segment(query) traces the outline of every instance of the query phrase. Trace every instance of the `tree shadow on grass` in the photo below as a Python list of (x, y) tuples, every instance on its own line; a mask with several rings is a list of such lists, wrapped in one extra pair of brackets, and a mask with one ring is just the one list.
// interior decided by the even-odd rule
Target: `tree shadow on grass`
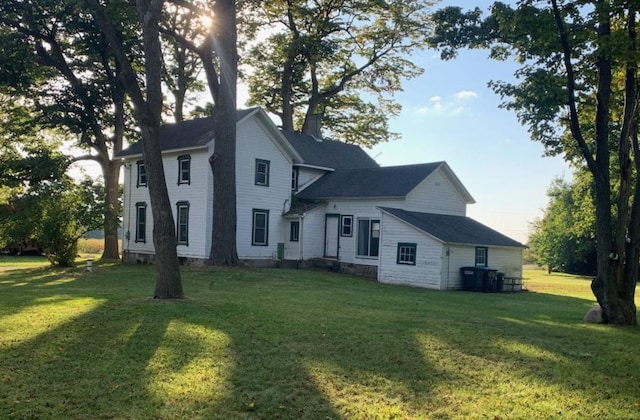
[[(619, 375), (610, 404), (624, 404), (639, 394), (636, 375), (640, 370), (636, 357), (626, 349), (611, 349), (612, 345), (640, 344), (635, 330), (585, 325), (570, 317), (590, 305), (591, 301), (554, 296), (442, 293), (380, 285), (345, 276), (279, 270), (185, 270), (183, 278), (190, 300), (182, 302), (156, 302), (141, 297), (153, 291), (153, 268), (130, 266), (81, 275), (68, 282), (55, 277), (27, 279), (17, 278), (18, 283), (26, 281), (19, 293), (0, 278), (0, 291), (27, 295), (11, 309), (16, 313), (56, 294), (68, 305), (88, 299), (91, 305), (42, 333), (0, 346), (0, 379), (11, 392), (0, 397), (0, 417), (18, 417), (191, 418), (262, 418), (417, 417), (473, 414), (469, 407), (480, 404), (481, 393), (497, 393), (514, 407), (530, 397), (526, 388), (530, 382), (539, 382), (565, 393), (593, 398), (612, 374)], [(498, 407), (484, 407), (503, 416), (511, 413)], [(456, 397), (459, 388), (470, 390), (467, 397)], [(529, 409), (541, 410), (536, 401), (528, 401)], [(565, 412), (576, 415), (583, 413), (576, 406)], [(472, 373), (480, 367), (486, 371), (481, 375)], [(510, 388), (499, 382), (512, 380)]]

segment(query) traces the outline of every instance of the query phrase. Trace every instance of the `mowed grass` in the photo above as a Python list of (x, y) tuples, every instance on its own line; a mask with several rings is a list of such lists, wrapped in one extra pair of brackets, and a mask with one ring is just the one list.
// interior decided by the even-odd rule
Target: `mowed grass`
[(516, 294), (492, 294), (432, 291), (384, 285), (354, 277), (321, 272), (299, 270), (183, 268), (183, 284), (188, 298), (183, 301), (154, 301), (149, 299), (154, 287), (154, 266), (97, 263), (90, 274), (81, 268), (63, 270), (30, 266), (0, 258), (0, 267), (13, 267), (0, 272), (0, 418), (129, 418), (133, 419), (292, 418), (487, 418), (491, 419), (536, 418), (596, 418), (631, 419), (640, 417), (640, 331), (636, 328), (584, 324), (580, 318), (595, 304), (586, 279), (537, 271), (526, 272), (528, 292)]

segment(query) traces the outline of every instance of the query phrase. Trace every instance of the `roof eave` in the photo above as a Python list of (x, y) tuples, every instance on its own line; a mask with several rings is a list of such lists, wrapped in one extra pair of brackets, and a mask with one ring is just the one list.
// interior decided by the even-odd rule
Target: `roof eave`
[[(175, 153), (198, 150), (201, 149), (207, 149), (208, 146), (206, 145), (201, 145), (182, 148), (170, 149), (166, 149), (161, 151), (162, 154)], [(136, 153), (118, 156), (116, 157), (122, 160), (125, 160), (133, 158), (138, 158), (143, 156), (143, 153)]]

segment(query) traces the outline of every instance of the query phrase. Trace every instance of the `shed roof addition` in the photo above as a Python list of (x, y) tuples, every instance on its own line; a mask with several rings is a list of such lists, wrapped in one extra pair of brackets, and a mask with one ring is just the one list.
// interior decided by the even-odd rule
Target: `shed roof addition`
[(405, 222), (445, 243), (493, 246), (516, 247), (524, 248), (524, 245), (468, 217), (428, 213), (414, 212), (395, 208), (383, 207), (379, 207), (382, 211), (391, 215), (396, 218)]

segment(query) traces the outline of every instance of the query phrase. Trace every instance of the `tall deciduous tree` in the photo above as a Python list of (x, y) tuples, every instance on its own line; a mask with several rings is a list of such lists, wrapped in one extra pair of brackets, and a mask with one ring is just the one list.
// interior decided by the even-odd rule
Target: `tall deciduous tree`
[(160, 40), (159, 27), (164, 0), (138, 0), (136, 4), (142, 31), (142, 39), (144, 54), (144, 87), (141, 87), (138, 75), (128, 57), (120, 35), (116, 30), (118, 23), (110, 20), (108, 12), (99, 0), (85, 0), (94, 19), (121, 65), (122, 80), (134, 104), (135, 115), (140, 131), (143, 147), (143, 155), (149, 190), (153, 219), (153, 238), (156, 260), (156, 283), (154, 298), (183, 298), (183, 291), (177, 255), (174, 219), (165, 179), (159, 137), (163, 99), (161, 80), (162, 74), (162, 53)]
[(169, 0), (174, 4), (203, 17), (210, 17), (211, 26), (199, 45), (170, 28), (163, 28), (163, 33), (174, 38), (178, 42), (197, 54), (201, 58), (213, 104), (214, 153), (209, 160), (214, 179), (212, 245), (208, 262), (217, 265), (234, 265), (238, 263), (236, 240), (236, 229), (237, 223), (235, 165), (236, 147), (236, 124), (238, 56), (237, 48), (236, 5), (235, 0), (216, 0), (213, 6), (213, 13), (209, 13), (203, 5), (185, 0)]
[(634, 297), (640, 262), (640, 194), (634, 192), (640, 191), (640, 149), (638, 143), (638, 82), (637, 17), (639, 4), (635, 2), (604, 0), (551, 2), (543, 7), (531, 0), (521, 0), (515, 9), (502, 3), (494, 3), (489, 17), (483, 19), (479, 10), (464, 12), (459, 8), (445, 8), (434, 16), (437, 25), (432, 44), (443, 49), (443, 58), (453, 58), (460, 47), (489, 48), (492, 57), (500, 59), (515, 55), (522, 66), (515, 75), (522, 81), (518, 84), (495, 82), (491, 85), (501, 96), (512, 98), (503, 106), (515, 110), (521, 122), (529, 126), (533, 139), (542, 142), (550, 153), (565, 153), (567, 157), (581, 161), (593, 176), (595, 193), (595, 229), (597, 245), (597, 275), (592, 284), (592, 290), (603, 310), (603, 319), (608, 323), (638, 325)]
[(269, 111), (279, 116), (284, 130), (295, 130), (321, 137), (323, 132), (336, 139), (369, 147), (397, 136), (389, 131), (388, 120), (399, 112), (399, 106), (392, 98), (393, 93), (401, 90), (401, 81), (418, 76), (423, 71), (407, 56), (423, 47), (431, 26), (426, 9), (432, 4), (426, 0), (355, 1), (339, 1), (327, 0), (298, 2), (287, 0), (263, 2), (261, 20), (266, 35), (245, 58), (253, 71), (248, 80), (251, 104), (263, 106)]
[(543, 217), (534, 221), (528, 243), (538, 263), (546, 265), (551, 269), (563, 272), (590, 275), (596, 274), (595, 235), (594, 236), (595, 219), (593, 203), (593, 184), (592, 179), (587, 171), (576, 171), (573, 182), (567, 182), (560, 179), (555, 179), (547, 192), (549, 202), (544, 212)]
[[(103, 258), (114, 259), (119, 257), (117, 231), (119, 222), (118, 179), (120, 162), (112, 157), (121, 150), (126, 124), (125, 91), (120, 78), (120, 63), (109, 50), (108, 46), (96, 28), (75, 2), (65, 2), (47, 0), (29, 1), (8, 0), (0, 3), (0, 59), (1, 63), (0, 82), (11, 95), (14, 101), (22, 101), (38, 112), (32, 116), (40, 125), (66, 131), (69, 137), (77, 139), (78, 146), (92, 153), (77, 158), (77, 160), (90, 159), (98, 162), (101, 168), (105, 186), (104, 249)], [(129, 19), (126, 6), (120, 9), (114, 1), (113, 6), (118, 12), (121, 27), (126, 29)], [(124, 29), (121, 33), (123, 40), (130, 36)]]

